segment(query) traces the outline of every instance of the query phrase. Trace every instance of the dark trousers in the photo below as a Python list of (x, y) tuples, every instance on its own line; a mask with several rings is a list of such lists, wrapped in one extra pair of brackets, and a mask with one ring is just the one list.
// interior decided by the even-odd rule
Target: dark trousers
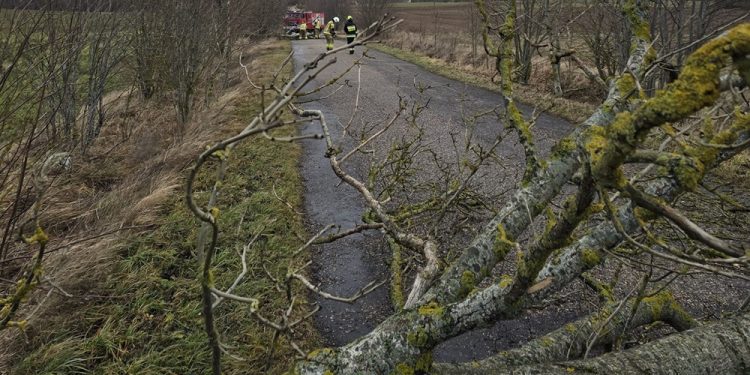
[[(356, 36), (357, 35), (348, 35), (346, 36), (347, 42), (347, 44), (351, 44), (354, 40)], [(351, 55), (352, 54), (354, 53), (354, 47), (351, 47), (349, 51)]]

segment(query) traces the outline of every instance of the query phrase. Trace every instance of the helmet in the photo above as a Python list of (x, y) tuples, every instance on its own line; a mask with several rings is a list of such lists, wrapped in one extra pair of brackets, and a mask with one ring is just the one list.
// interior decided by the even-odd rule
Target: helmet
[(347, 20), (352, 20), (352, 16), (348, 15), (350, 16), (347, 16)]
[(338, 17), (334, 17), (333, 20), (335, 23), (339, 23), (340, 21)]

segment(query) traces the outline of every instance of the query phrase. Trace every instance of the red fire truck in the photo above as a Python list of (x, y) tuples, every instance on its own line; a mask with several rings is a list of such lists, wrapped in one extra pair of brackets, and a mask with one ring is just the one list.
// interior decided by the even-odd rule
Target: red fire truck
[(303, 22), (307, 24), (308, 33), (313, 31), (316, 19), (320, 21), (321, 27), (325, 27), (325, 14), (321, 12), (289, 10), (286, 15), (283, 21), (284, 31), (287, 35), (290, 35), (299, 33), (299, 24)]

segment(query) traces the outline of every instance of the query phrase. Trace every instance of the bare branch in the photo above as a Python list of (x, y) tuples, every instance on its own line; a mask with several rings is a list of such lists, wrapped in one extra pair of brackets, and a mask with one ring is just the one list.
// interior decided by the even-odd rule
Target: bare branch
[(310, 282), (304, 276), (294, 273), (289, 276), (298, 280), (307, 288), (311, 291), (321, 296), (321, 297), (335, 301), (347, 303), (352, 303), (372, 292), (387, 282), (385, 281), (373, 281), (361, 288), (350, 297), (341, 297), (330, 294), (321, 290)]

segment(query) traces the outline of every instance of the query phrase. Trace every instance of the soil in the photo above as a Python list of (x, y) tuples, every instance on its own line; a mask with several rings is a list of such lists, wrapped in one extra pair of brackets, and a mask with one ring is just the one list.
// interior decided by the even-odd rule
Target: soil
[(399, 31), (404, 31), (424, 33), (432, 35), (438, 30), (447, 30), (465, 32), (467, 29), (467, 21), (470, 17), (468, 12), (476, 12), (474, 2), (467, 2), (465, 3), (458, 3), (449, 5), (445, 4), (440, 4), (436, 6), (427, 5), (418, 7), (414, 6), (406, 7), (396, 7), (392, 8), (391, 13), (397, 18), (405, 20), (399, 27)]

